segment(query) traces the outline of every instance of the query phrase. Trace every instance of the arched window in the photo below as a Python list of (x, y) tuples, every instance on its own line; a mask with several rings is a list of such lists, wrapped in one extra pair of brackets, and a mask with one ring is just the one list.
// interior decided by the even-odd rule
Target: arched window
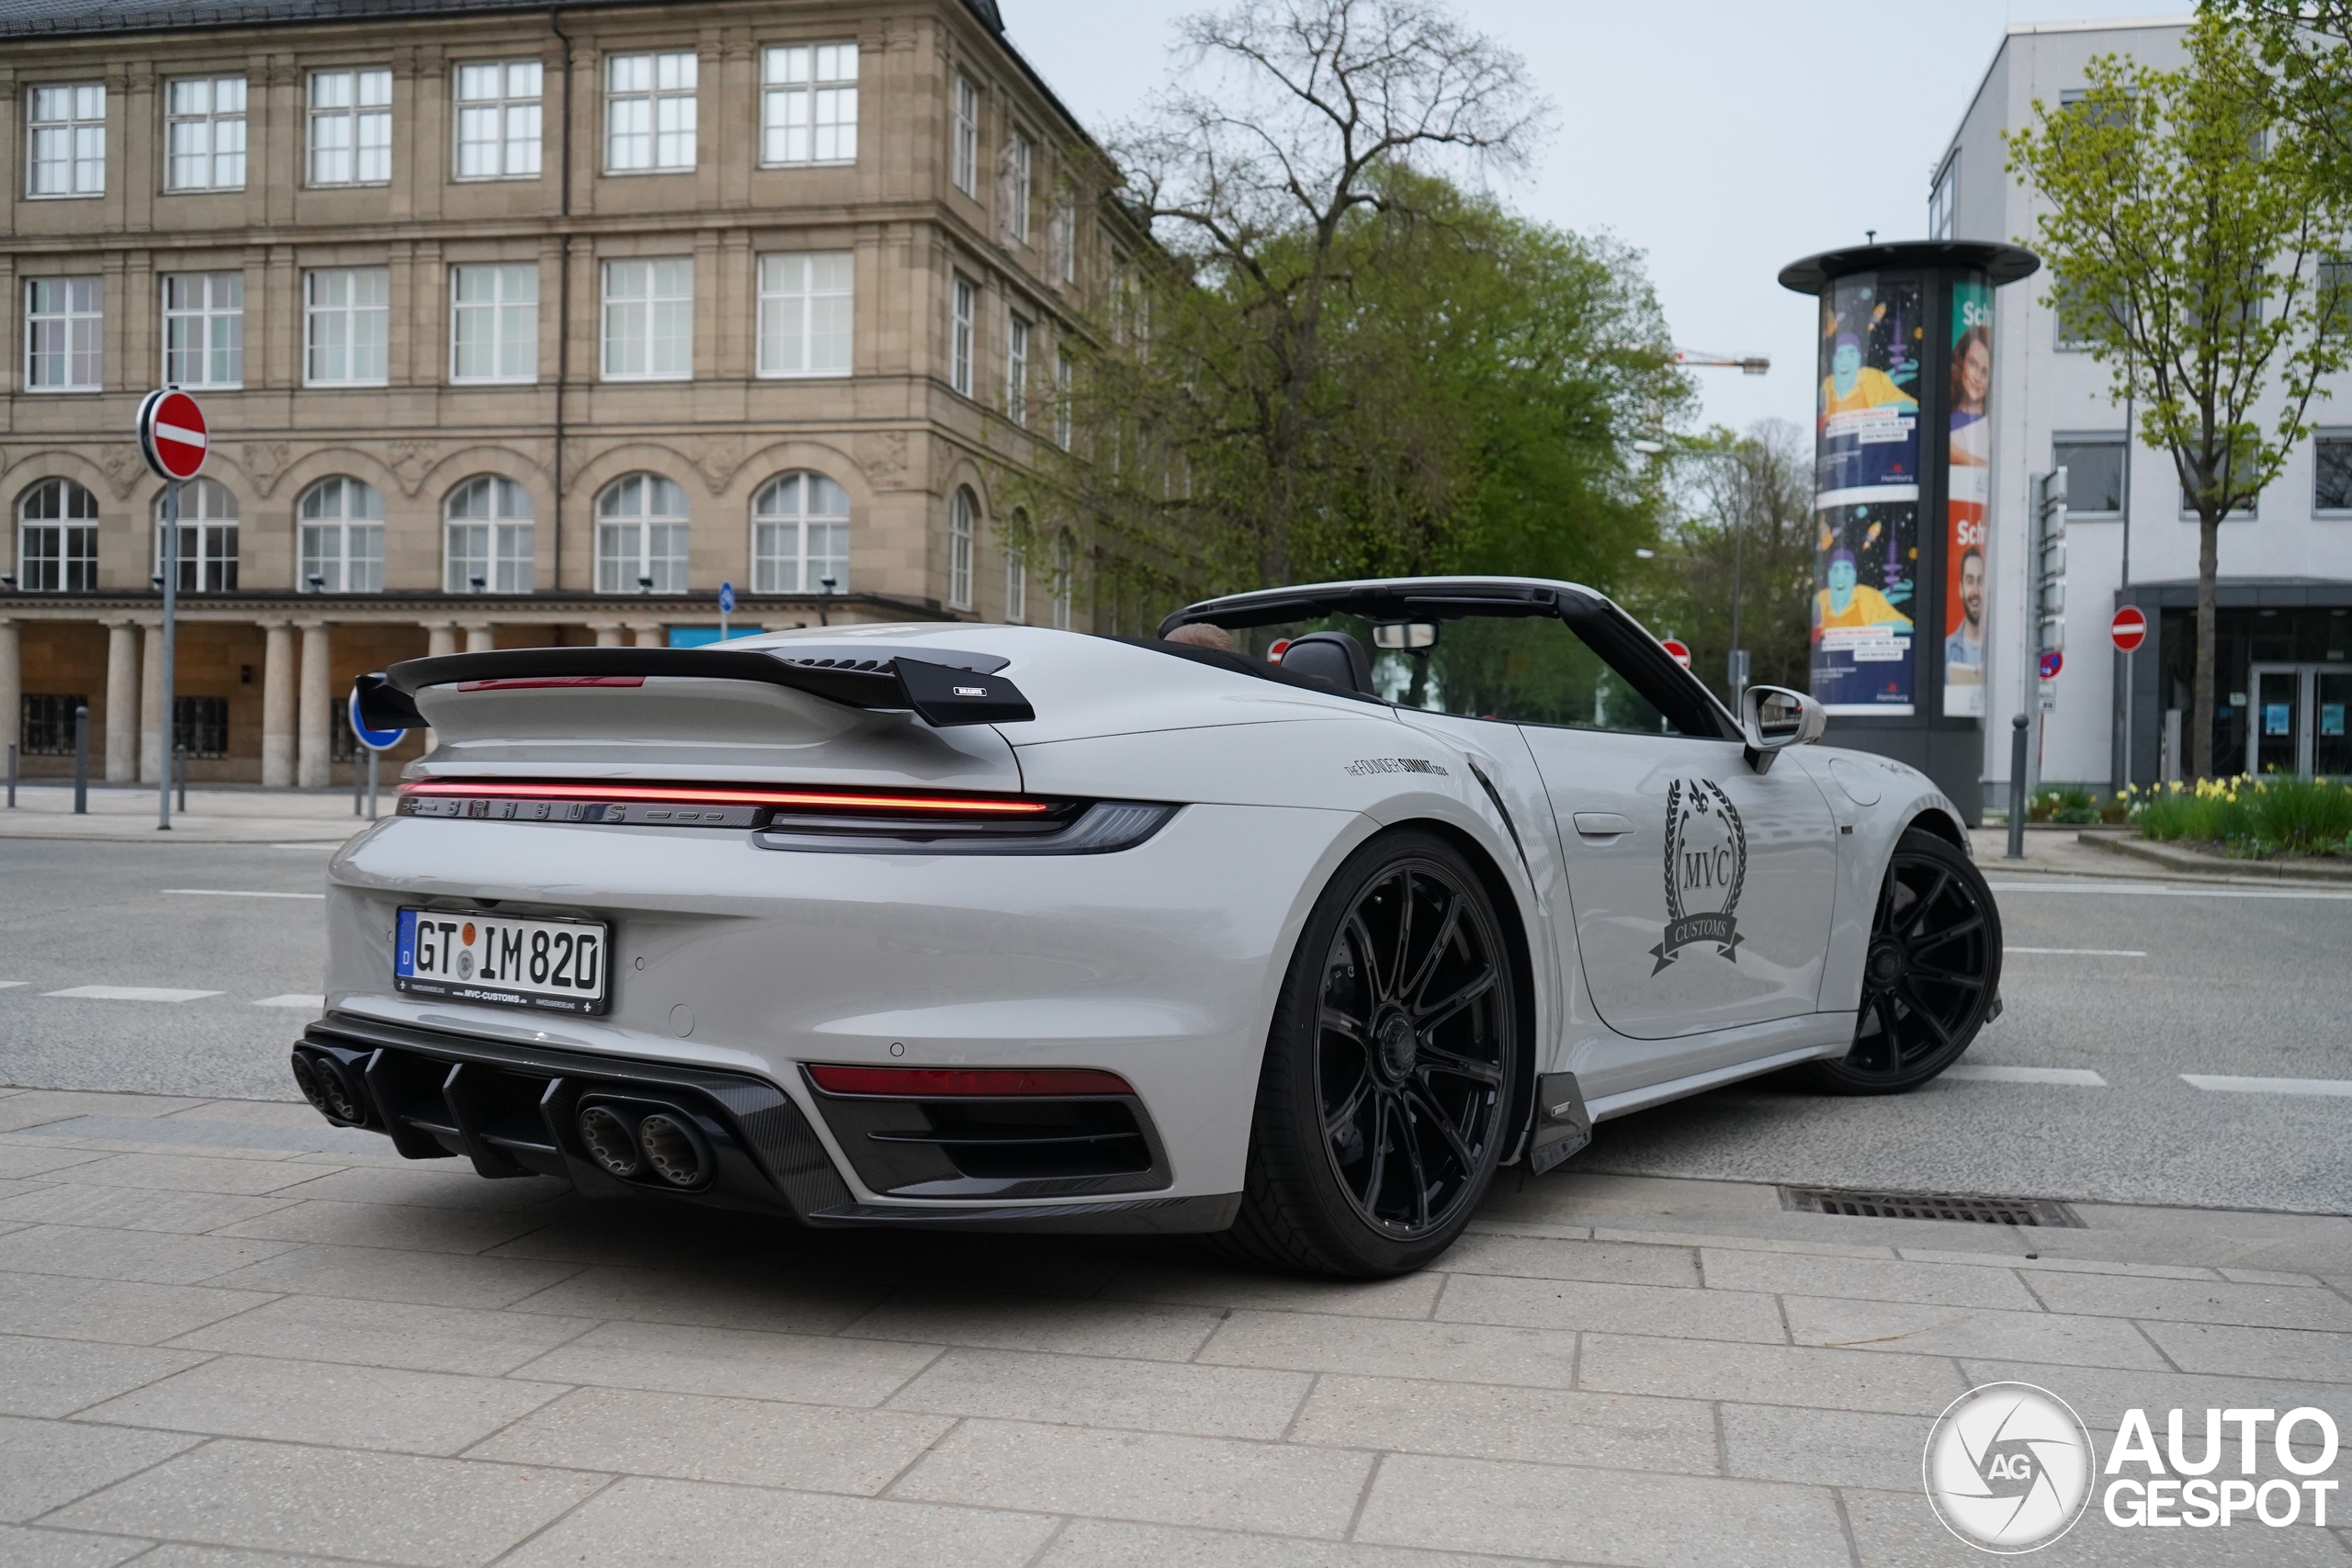
[(1008, 624), (1027, 624), (1026, 592), (1027, 587), (1026, 553), (1031, 542), (1026, 513), (1017, 508), (1013, 513), (1010, 542), (1005, 551), (1004, 618)]
[[(180, 486), (177, 591), (187, 592), (234, 592), (238, 587), (238, 504), (232, 492), (216, 480), (200, 478)], [(156, 572), (164, 570), (164, 552), (161, 529), (157, 532)], [(156, 517), (162, 518), (163, 497), (156, 501)]]
[(1072, 537), (1066, 531), (1057, 536), (1054, 545), (1051, 592), (1051, 609), (1052, 626), (1057, 629), (1069, 629), (1071, 626), (1075, 550)]
[(949, 608), (967, 610), (972, 607), (978, 502), (968, 488), (958, 487), (951, 500), (948, 547), (947, 602)]
[(96, 589), (97, 502), (91, 491), (70, 479), (60, 478), (40, 481), (22, 493), (18, 505), (19, 530), (17, 560), (17, 587), (24, 592), (87, 592)]
[(604, 490), (597, 502), (597, 586), (599, 592), (684, 592), (687, 587), (688, 547), (687, 495), (680, 485), (658, 475), (639, 472), (620, 479)]
[(471, 478), (450, 491), (445, 502), (445, 591), (453, 593), (478, 592), (526, 594), (534, 588), (534, 506), (529, 493), (521, 484), (503, 477), (486, 475)]
[(752, 503), (753, 591), (762, 594), (848, 591), (850, 499), (842, 486), (819, 473), (796, 471), (772, 479), (759, 491)]
[(301, 586), (327, 592), (377, 592), (383, 588), (384, 502), (380, 492), (365, 481), (347, 476), (334, 476), (320, 481), (304, 492), (299, 504)]

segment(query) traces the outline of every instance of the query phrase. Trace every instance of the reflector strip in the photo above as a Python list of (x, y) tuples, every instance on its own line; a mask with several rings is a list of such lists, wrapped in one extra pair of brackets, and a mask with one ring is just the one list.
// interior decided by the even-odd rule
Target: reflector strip
[(667, 803), (872, 809), (910, 813), (956, 813), (1007, 816), (1036, 815), (1052, 811), (1055, 802), (998, 797), (914, 796), (747, 788), (610, 784), (594, 781), (550, 784), (518, 784), (439, 781), (402, 784), (402, 795), (662, 802)]
[(806, 1070), (820, 1089), (832, 1094), (916, 1098), (1133, 1095), (1132, 1087), (1117, 1074), (1097, 1069), (972, 1069), (871, 1066), (808, 1064)]
[(638, 688), (642, 686), (644, 678), (640, 676), (569, 676), (560, 677), (494, 679), (459, 683), (457, 689), (461, 692), (543, 688), (571, 688), (589, 687)]

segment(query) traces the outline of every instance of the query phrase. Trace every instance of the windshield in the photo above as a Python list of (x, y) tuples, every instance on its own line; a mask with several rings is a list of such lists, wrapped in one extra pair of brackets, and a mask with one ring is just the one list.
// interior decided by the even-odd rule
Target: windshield
[(1555, 615), (1434, 615), (1418, 609), (1413, 622), (1378, 622), (1351, 613), (1232, 630), (1237, 648), (1246, 657), (1279, 663), (1280, 651), (1295, 639), (1317, 632), (1340, 632), (1355, 639), (1368, 657), (1374, 694), (1399, 706), (1466, 717), (1648, 734), (1684, 733)]

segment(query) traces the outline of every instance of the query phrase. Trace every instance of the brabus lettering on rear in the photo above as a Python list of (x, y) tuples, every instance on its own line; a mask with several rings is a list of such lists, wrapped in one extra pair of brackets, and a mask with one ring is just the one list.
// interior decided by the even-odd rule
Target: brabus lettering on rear
[(983, 698), (989, 694), (985, 687), (978, 686), (959, 686), (952, 687), (953, 694), (958, 697)]

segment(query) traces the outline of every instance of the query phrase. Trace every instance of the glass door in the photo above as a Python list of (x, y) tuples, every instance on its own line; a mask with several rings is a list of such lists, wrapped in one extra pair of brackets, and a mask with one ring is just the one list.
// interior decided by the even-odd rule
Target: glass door
[(2304, 721), (2306, 667), (2257, 665), (2253, 668), (2247, 771), (2258, 776), (2270, 773), (2300, 773), (2308, 770), (2302, 742), (2309, 726)]
[(2352, 776), (2352, 734), (2347, 734), (2347, 710), (2352, 710), (2352, 670), (2323, 666), (2313, 671), (2314, 702), (2310, 728), (2313, 752), (2310, 772), (2320, 775)]

